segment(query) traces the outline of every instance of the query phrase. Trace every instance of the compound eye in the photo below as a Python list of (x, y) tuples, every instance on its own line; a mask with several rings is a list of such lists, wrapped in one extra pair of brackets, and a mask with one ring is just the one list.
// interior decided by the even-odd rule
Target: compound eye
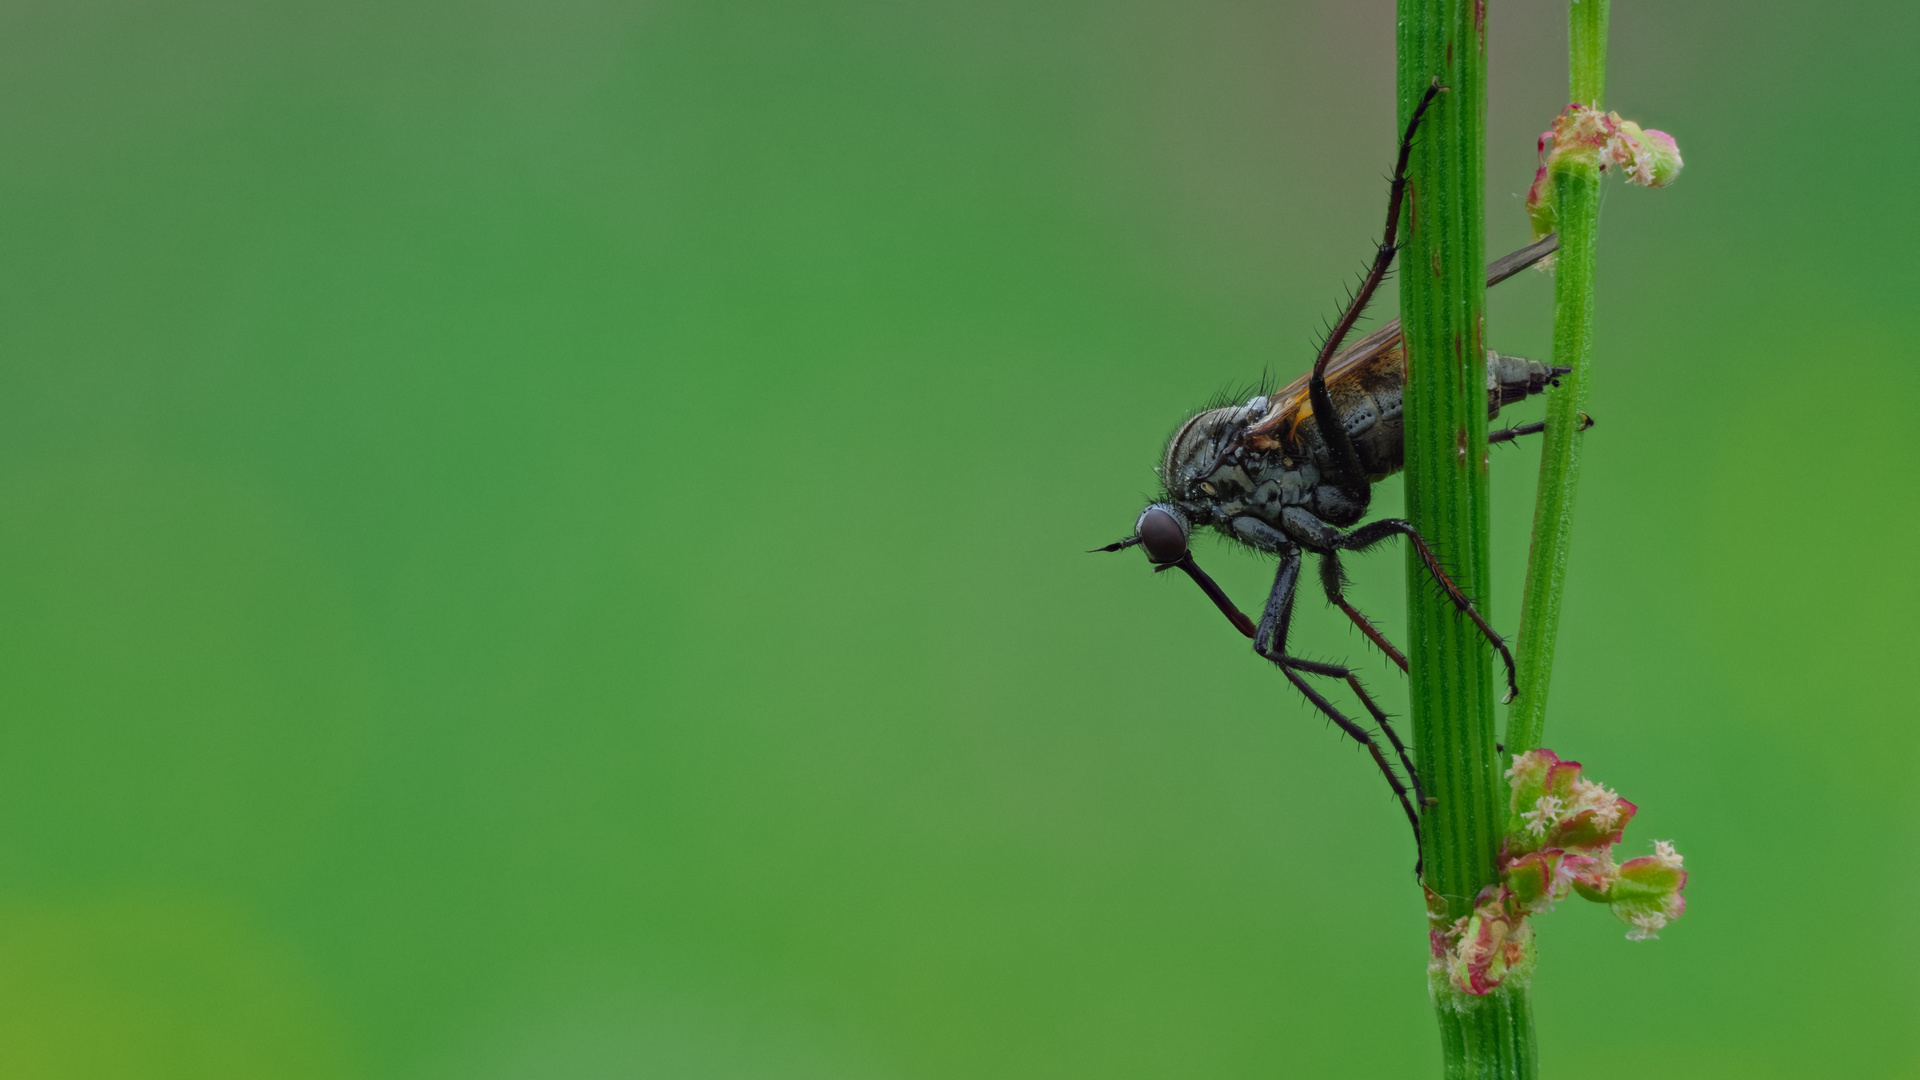
[(1178, 562), (1187, 552), (1187, 533), (1185, 524), (1168, 511), (1158, 506), (1147, 508), (1140, 518), (1137, 530), (1150, 561), (1160, 564)]

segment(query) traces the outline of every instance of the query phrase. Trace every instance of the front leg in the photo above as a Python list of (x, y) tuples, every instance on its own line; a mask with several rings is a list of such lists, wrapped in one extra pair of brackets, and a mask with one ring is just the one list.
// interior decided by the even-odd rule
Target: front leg
[[(1412, 799), (1377, 742), (1362, 726), (1345, 716), (1301, 677), (1300, 672), (1346, 678), (1378, 721), (1385, 723), (1385, 717), (1365, 694), (1350, 671), (1338, 665), (1323, 664), (1286, 655), (1285, 646), (1301, 565), (1301, 555), (1299, 547), (1291, 545), (1281, 555), (1280, 564), (1253, 642), (1256, 652), (1276, 665), (1301, 694), (1346, 733), (1367, 748), (1402, 805), (1414, 834), (1417, 850), (1422, 850), (1419, 818)], [(1418, 780), (1402, 748), (1401, 756), (1417, 789)], [(1416, 876), (1421, 872), (1421, 863), (1416, 862)]]
[[(1340, 590), (1341, 572), (1338, 557), (1331, 545), (1341, 539), (1339, 532), (1300, 509), (1290, 508), (1282, 513), (1286, 533), (1250, 516), (1235, 519), (1231, 525), (1240, 538), (1260, 549), (1280, 554), (1297, 553), (1301, 542), (1317, 552), (1321, 560), (1322, 582), (1330, 601), (1340, 609), (1405, 672), (1408, 664), (1399, 650), (1356, 608), (1346, 601)], [(1352, 670), (1342, 665), (1293, 660), (1291, 665), (1297, 670), (1344, 679), (1385, 734), (1406, 770), (1420, 805), (1426, 804), (1418, 773), (1405, 746), (1384, 711), (1374, 702)], [(1282, 623), (1279, 636), (1284, 642), (1286, 628)]]

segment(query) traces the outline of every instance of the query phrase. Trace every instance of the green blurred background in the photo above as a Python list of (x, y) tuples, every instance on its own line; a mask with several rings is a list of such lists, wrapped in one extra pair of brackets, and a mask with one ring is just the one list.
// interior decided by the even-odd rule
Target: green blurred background
[[(0, 1073), (8, 1077), (821, 1078), (1423, 1076), (1438, 1071), (1410, 841), (1372, 765), (1299, 701), (1187, 583), (1150, 577), (1141, 558), (1081, 554), (1129, 530), (1166, 432), (1214, 390), (1296, 373), (1378, 227), (1392, 145), (1391, 4), (1208, 2), (282, 3), (61, 1), (0, 7)], [(1910, 6), (1619, 2), (1608, 104), (1679, 137), (1689, 165), (1675, 188), (1607, 192), (1592, 440), (1547, 741), (1642, 806), (1629, 845), (1676, 839), (1693, 869), (1688, 917), (1643, 945), (1602, 909), (1571, 902), (1543, 920), (1536, 1004), (1549, 1076), (1920, 1077), (1916, 505), (1913, 182), (1920, 18)], [(1536, 136), (1565, 100), (1563, 5), (1492, 5), (1489, 251), (1520, 245)], [(1496, 626), (1515, 625), (1537, 450), (1496, 455)], [(1530, 274), (1497, 291), (1489, 339), (1504, 351), (1547, 355), (1550, 281)], [(1345, 623), (1308, 603), (1299, 635), (1310, 655), (1355, 658), (1395, 702), (1405, 686)], [(1360, 562), (1362, 606), (1403, 624), (1398, 555)], [(1258, 602), (1269, 567), (1204, 544), (1201, 554), (1244, 605)]]

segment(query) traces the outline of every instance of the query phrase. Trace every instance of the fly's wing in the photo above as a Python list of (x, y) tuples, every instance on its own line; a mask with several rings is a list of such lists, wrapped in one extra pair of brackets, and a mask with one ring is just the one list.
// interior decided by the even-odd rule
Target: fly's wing
[[(1347, 377), (1365, 370), (1389, 353), (1395, 353), (1404, 381), (1404, 352), (1400, 320), (1395, 318), (1343, 349), (1329, 361), (1325, 376), (1331, 393)], [(1302, 375), (1269, 397), (1269, 410), (1265, 418), (1248, 431), (1256, 445), (1267, 443), (1283, 428), (1289, 432), (1311, 414), (1308, 387), (1309, 373)], [(1556, 233), (1494, 261), (1488, 267), (1488, 287), (1496, 285), (1552, 254), (1559, 247)]]
[[(1403, 337), (1399, 318), (1395, 318), (1344, 349), (1329, 361), (1326, 377), (1330, 390), (1343, 381), (1343, 377), (1367, 368), (1371, 362), (1390, 352), (1403, 354)], [(1300, 376), (1270, 397), (1270, 409), (1266, 419), (1253, 430), (1259, 434), (1268, 434), (1284, 426), (1290, 428), (1311, 414), (1308, 385), (1310, 373)]]

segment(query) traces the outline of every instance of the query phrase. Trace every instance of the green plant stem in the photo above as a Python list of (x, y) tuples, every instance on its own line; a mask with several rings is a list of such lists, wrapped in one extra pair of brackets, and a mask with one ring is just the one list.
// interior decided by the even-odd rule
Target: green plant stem
[(1570, 0), (1569, 16), (1570, 101), (1600, 109), (1603, 100), (1605, 85), (1607, 36), (1610, 0)]
[(1536, 1053), (1533, 1021), (1527, 987), (1510, 982), (1479, 998), (1464, 994), (1448, 984), (1434, 991), (1440, 1024), (1445, 1080), (1478, 1080), (1485, 1077), (1533, 1077), (1536, 1073)]
[[(1600, 173), (1596, 162), (1568, 158), (1555, 164), (1549, 177), (1561, 244), (1555, 267), (1554, 363), (1572, 368), (1549, 398), (1534, 525), (1522, 604), (1517, 656), (1520, 694), (1509, 710), (1506, 743), (1509, 755), (1538, 747), (1542, 736), (1563, 597), (1583, 439), (1578, 424), (1588, 399), (1594, 311), (1594, 280)], [(1605, 78), (1608, 0), (1573, 0), (1570, 6), (1570, 91), (1573, 101), (1601, 109)]]
[[(1447, 88), (1427, 116), (1413, 149), (1401, 256), (1401, 313), (1406, 338), (1408, 377), (1404, 397), (1407, 513), (1469, 595), (1485, 599), (1490, 576), (1484, 327), (1484, 182), (1485, 98), (1484, 0), (1398, 0), (1398, 99), (1401, 124), (1436, 76)], [(1419, 768), (1431, 803), (1421, 813), (1426, 884), (1447, 903), (1450, 918), (1468, 913), (1479, 890), (1497, 879), (1496, 854), (1507, 810), (1495, 739), (1492, 651), (1472, 623), (1455, 610), (1410, 552), (1408, 562), (1411, 713)], [(1499, 1005), (1485, 998), (1461, 1008), (1454, 995), (1435, 990), (1447, 1077), (1532, 1077), (1534, 1070), (1532, 1027), (1523, 986), (1503, 990)]]

